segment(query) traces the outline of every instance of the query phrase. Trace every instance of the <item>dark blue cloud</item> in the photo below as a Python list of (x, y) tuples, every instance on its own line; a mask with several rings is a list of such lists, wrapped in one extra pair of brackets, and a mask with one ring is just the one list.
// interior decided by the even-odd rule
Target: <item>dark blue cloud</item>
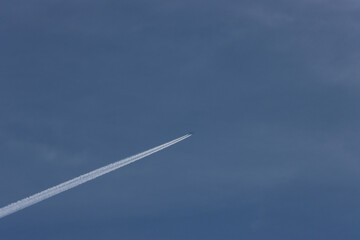
[(0, 27), (2, 34), (0, 41), (0, 202), (2, 206), (111, 162), (182, 135), (191, 130), (197, 132), (193, 137), (182, 143), (116, 172), (3, 219), (0, 224), (0, 238), (9, 239), (192, 239), (358, 239), (360, 193), (357, 188), (359, 177), (359, 117), (358, 49), (359, 35), (358, 27), (359, 5), (351, 1), (277, 1), (273, 2), (159, 1), (68, 1), (28, 1), (3, 1), (0, 5)]

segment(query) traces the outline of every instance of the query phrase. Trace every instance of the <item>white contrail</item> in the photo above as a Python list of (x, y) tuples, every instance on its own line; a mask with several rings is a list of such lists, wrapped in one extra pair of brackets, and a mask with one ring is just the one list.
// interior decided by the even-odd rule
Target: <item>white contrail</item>
[(191, 136), (191, 134), (186, 134), (186, 135), (166, 143), (143, 152), (105, 166), (97, 169), (65, 182), (33, 195), (31, 196), (8, 205), (0, 209), (0, 218), (1, 218), (25, 208), (44, 200), (65, 191), (103, 175), (124, 166), (141, 159), (154, 153), (164, 149), (187, 138)]

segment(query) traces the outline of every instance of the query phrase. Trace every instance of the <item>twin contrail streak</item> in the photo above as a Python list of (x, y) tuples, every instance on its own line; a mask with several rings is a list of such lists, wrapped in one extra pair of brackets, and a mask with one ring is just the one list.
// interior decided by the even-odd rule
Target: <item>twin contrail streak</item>
[(53, 196), (82, 184), (110, 172), (143, 158), (157, 152), (162, 150), (187, 138), (191, 136), (191, 134), (186, 134), (186, 135), (143, 152), (105, 166), (97, 169), (65, 182), (33, 195), (31, 196), (8, 205), (0, 209), (0, 218), (1, 218), (35, 204)]

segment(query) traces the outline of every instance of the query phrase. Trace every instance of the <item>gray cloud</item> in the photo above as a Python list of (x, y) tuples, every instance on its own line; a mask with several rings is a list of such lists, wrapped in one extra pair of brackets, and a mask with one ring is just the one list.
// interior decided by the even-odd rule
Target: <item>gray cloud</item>
[[(358, 179), (359, 107), (357, 53), (359, 34), (357, 27), (357, 3), (352, 1), (281, 1), (269, 2), (167, 1), (140, 2), (96, 1), (74, 1), (67, 3), (60, 1), (6, 1), (0, 8), (0, 27), (6, 33), (2, 38), (0, 62), (0, 150), (0, 204), (6, 204), (118, 159), (143, 150), (192, 130), (196, 132), (191, 141), (87, 185), (10, 218), (0, 226), (0, 239), (97, 239), (101, 238), (116, 239), (120, 236), (127, 239), (313, 239), (358, 239), (358, 193), (356, 185)], [(95, 196), (88, 202), (88, 196)]]

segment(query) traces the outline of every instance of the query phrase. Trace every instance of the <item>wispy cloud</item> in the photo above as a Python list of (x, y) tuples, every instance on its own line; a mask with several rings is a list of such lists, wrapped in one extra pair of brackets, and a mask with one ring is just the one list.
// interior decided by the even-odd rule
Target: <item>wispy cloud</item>
[(58, 194), (73, 188), (77, 186), (92, 180), (103, 175), (141, 159), (152, 154), (162, 150), (187, 138), (191, 136), (191, 134), (188, 134), (181, 137), (161, 145), (153, 148), (146, 151), (124, 159), (105, 166), (65, 182), (48, 189), (16, 202), (2, 208), (0, 208), (0, 218), (1, 218), (35, 204)]

